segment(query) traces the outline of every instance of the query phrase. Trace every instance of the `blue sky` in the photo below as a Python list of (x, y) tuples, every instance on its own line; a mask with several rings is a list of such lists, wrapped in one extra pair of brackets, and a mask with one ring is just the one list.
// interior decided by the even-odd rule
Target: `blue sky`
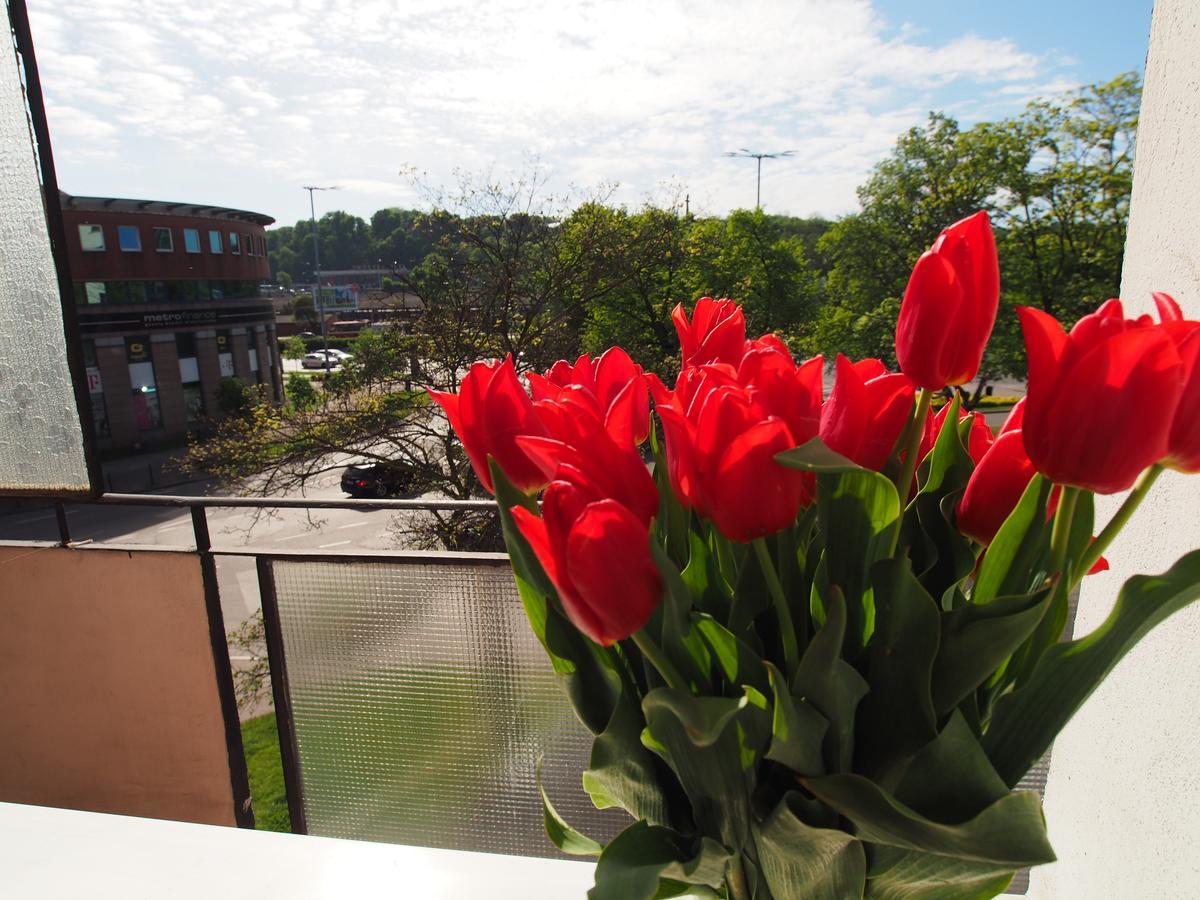
[(721, 157), (726, 149), (796, 150), (795, 156), (763, 167), (763, 204), (770, 212), (837, 215), (855, 208), (854, 189), (900, 133), (939, 108), (968, 123), (1018, 112), (1027, 101), (1143, 67), (1152, 1), (746, 0), (434, 0), (210, 0), (173, 5), (159, 0), (29, 0), (61, 185), (72, 193), (205, 202), (254, 209), (289, 223), (308, 213), (303, 184), (340, 184), (341, 192), (319, 195), (319, 212), (336, 206), (364, 216), (385, 205), (428, 207), (429, 198), (409, 172), (433, 192), (452, 189), (458, 172), (520, 173), (536, 159), (551, 192), (577, 200), (601, 189), (627, 205), (689, 194), (694, 211), (718, 214), (754, 203), (754, 162)]

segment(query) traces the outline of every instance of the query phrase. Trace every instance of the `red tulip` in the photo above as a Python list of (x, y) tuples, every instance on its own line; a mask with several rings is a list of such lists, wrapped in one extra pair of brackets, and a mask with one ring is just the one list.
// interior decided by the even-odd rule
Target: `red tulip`
[(948, 227), (915, 265), (903, 298), (896, 329), (896, 351), (901, 370), (919, 386), (933, 390), (965, 383), (975, 378), (996, 316), (999, 299), (999, 270), (994, 237), (987, 214), (981, 211)]
[(959, 530), (983, 544), (990, 544), (1000, 527), (1015, 508), (1036, 471), (1025, 450), (1022, 431), (1016, 428), (1001, 434), (977, 463), (957, 508), (957, 523)]
[(621, 442), (640, 444), (647, 439), (649, 427), (649, 407), (646, 377), (641, 367), (635, 364), (623, 349), (614, 346), (593, 361), (585, 354), (580, 356), (574, 366), (561, 359), (544, 375), (527, 374), (534, 401), (557, 398), (569, 387), (579, 387), (594, 400), (610, 432)]
[(823, 386), (823, 357), (818, 356), (797, 367), (787, 350), (780, 352), (773, 348), (761, 347), (748, 350), (742, 360), (737, 373), (738, 382), (757, 391), (759, 400), (769, 412), (785, 421), (798, 445), (806, 442), (819, 434)]
[(584, 634), (604, 647), (628, 637), (644, 625), (662, 598), (662, 580), (650, 551), (648, 525), (620, 502), (604, 496), (577, 470), (551, 483), (544, 494), (541, 518), (523, 507), (513, 507), (512, 514), (519, 530), (529, 543), (558, 592), (566, 616)]
[(1146, 467), (1168, 456), (1170, 428), (1183, 391), (1184, 366), (1176, 346), (1164, 327), (1150, 324), (1148, 317), (1134, 321), (1126, 320), (1119, 300), (1110, 300), (1094, 313), (1082, 318), (1068, 335), (1054, 318), (1039, 310), (1018, 306), (1028, 357), (1028, 390), (1023, 429), (1026, 448), (1036, 468), (1054, 482), (1108, 494), (1128, 489)]
[(548, 427), (549, 436), (518, 436), (517, 445), (543, 473), (543, 480), (578, 480), (585, 472), (587, 485), (597, 496), (613, 499), (636, 514), (647, 526), (658, 510), (659, 500), (654, 480), (633, 444), (618, 443), (606, 429), (591, 406), (568, 395), (558, 400), (543, 400), (536, 403), (539, 413)]
[(1162, 327), (1172, 339), (1180, 356), (1184, 375), (1184, 389), (1174, 416), (1168, 440), (1168, 452), (1162, 463), (1183, 472), (1200, 472), (1200, 322), (1184, 319), (1178, 304), (1166, 293), (1154, 293), (1154, 298), (1162, 320)]
[(714, 523), (726, 537), (746, 543), (789, 526), (802, 506), (811, 500), (804, 474), (775, 463), (773, 456), (798, 444), (784, 419), (769, 413), (755, 389), (724, 381), (730, 376), (723, 366), (683, 370), (675, 393), (656, 390), (657, 407), (664, 425), (670, 481), (680, 501)]
[(745, 319), (740, 305), (729, 299), (715, 300), (709, 297), (704, 297), (696, 302), (690, 324), (681, 303), (672, 311), (672, 319), (680, 341), (684, 366), (697, 365), (714, 362), (722, 362), (737, 367), (745, 351), (746, 337)]
[[(994, 436), (983, 415), (975, 412), (962, 412), (959, 417), (959, 423), (968, 418), (971, 418), (970, 429), (968, 433), (967, 450), (973, 461), (977, 464), (995, 440)], [(926, 424), (920, 447), (918, 459), (923, 460), (928, 453), (932, 451), (940, 434), (951, 407), (949, 403), (943, 406), (936, 416), (927, 417)]]
[(837, 359), (835, 384), (822, 409), (819, 435), (827, 446), (863, 467), (878, 470), (884, 466), (908, 420), (911, 411), (915, 389), (912, 382), (906, 375), (889, 373), (879, 360), (869, 359), (854, 363), (840, 354)]
[(549, 480), (516, 444), (516, 436), (524, 434), (538, 435), (545, 433), (532, 404), (516, 375), (511, 356), (502, 362), (474, 364), (461, 382), (458, 394), (427, 389), (428, 394), (443, 408), (466, 451), (476, 475), (489, 492), (494, 493), (487, 457), (492, 457), (517, 488), (529, 492), (539, 489)]

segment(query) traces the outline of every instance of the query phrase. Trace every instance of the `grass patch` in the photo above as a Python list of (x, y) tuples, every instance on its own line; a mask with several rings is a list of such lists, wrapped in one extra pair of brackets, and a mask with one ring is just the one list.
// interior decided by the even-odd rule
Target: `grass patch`
[(248, 771), (251, 795), (257, 829), (270, 831), (290, 833), (291, 828), (282, 769), (275, 713), (269, 713), (241, 723), (242, 736)]

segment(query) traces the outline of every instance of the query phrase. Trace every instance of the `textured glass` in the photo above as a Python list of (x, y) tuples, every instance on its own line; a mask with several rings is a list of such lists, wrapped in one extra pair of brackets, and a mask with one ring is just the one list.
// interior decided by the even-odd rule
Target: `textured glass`
[(28, 118), (15, 55), (10, 48), (0, 61), (0, 491), (41, 489), (59, 491), (85, 491), (89, 488), (80, 423), (67, 362), (62, 310)]
[(309, 830), (312, 834), (534, 856), (559, 855), (546, 837), (534, 775), (537, 758), (544, 753), (543, 781), (555, 805), (568, 822), (599, 840), (607, 840), (630, 820), (622, 810), (597, 811), (581, 787), (592, 737), (575, 719), (542, 649), (530, 631), (506, 561), (466, 565), (421, 562), (371, 563), (277, 562), (273, 563)]

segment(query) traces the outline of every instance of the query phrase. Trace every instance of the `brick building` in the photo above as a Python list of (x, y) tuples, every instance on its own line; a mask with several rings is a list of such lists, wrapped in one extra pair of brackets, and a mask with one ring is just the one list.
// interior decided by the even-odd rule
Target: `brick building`
[(259, 284), (269, 279), (265, 227), (275, 220), (259, 213), (198, 204), (62, 195), (60, 199), (67, 236), (67, 249), (99, 448), (113, 449), (161, 441), (182, 435), (207, 417), (217, 417), (216, 387), (223, 376), (234, 376), (263, 387), (272, 399), (281, 400), (281, 375), (271, 298), (260, 296)]

